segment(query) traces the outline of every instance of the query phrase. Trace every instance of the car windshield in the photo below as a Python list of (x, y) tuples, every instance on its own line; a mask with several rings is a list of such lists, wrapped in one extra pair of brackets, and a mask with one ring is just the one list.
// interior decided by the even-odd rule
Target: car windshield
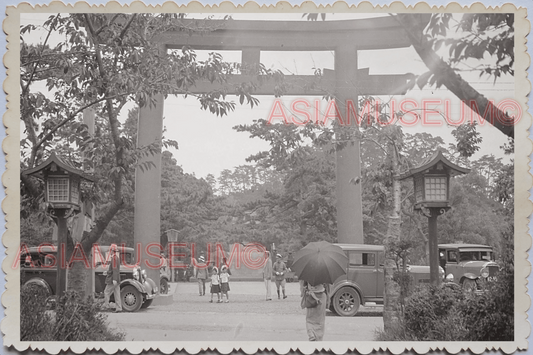
[(489, 261), (493, 260), (491, 251), (461, 251), (460, 254), (460, 261)]

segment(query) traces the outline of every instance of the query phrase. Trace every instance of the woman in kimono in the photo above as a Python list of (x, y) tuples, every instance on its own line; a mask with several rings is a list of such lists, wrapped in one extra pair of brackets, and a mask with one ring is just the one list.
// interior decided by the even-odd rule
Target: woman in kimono
[(310, 341), (322, 341), (325, 330), (325, 323), (326, 309), (329, 308), (330, 302), (329, 292), (330, 286), (329, 284), (320, 284), (316, 286), (312, 286), (305, 281), (300, 281), (301, 291), (301, 296), (304, 297), (306, 293), (311, 293), (318, 302), (316, 307), (306, 309), (306, 323), (307, 333)]

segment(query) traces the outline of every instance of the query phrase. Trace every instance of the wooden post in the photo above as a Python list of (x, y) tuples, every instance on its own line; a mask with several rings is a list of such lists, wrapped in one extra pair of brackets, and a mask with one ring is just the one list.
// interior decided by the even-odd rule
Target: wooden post
[(68, 232), (67, 221), (65, 217), (67, 210), (63, 209), (54, 210), (56, 214), (57, 232), (58, 241), (57, 248), (57, 259), (56, 292), (57, 297), (62, 297), (67, 288), (67, 270), (66, 266), (67, 242)]
[(440, 208), (430, 208), (430, 215), (428, 218), (428, 228), (429, 250), (430, 277), (430, 282), (434, 285), (438, 285), (440, 281), (439, 278), (439, 266), (438, 243), (437, 218), (440, 213)]

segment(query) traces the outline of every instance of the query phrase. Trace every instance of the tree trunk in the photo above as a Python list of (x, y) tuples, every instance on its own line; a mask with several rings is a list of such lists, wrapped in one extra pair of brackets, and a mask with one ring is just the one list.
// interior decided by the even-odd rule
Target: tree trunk
[[(385, 272), (384, 279), (384, 305), (383, 320), (385, 333), (389, 332), (391, 328), (398, 319), (400, 291), (400, 286), (393, 280), (394, 272), (396, 267), (395, 262), (392, 258), (390, 252), (387, 247), (388, 243), (385, 241), (385, 263), (384, 268)], [(387, 235), (387, 239), (399, 239), (401, 233), (400, 226), (401, 220), (399, 216), (395, 217), (391, 216), (389, 219)]]
[(401, 220), (400, 216), (401, 206), (401, 186), (398, 179), (399, 173), (397, 154), (395, 146), (392, 141), (389, 145), (389, 154), (392, 160), (393, 179), (392, 183), (393, 195), (393, 210), (389, 219), (387, 234), (385, 243), (384, 288), (384, 311), (383, 315), (384, 329), (385, 333), (389, 332), (398, 318), (400, 291), (400, 286), (393, 279), (395, 268), (396, 266), (388, 247), (391, 240), (399, 240), (401, 235)]
[[(90, 232), (84, 232), (81, 241), (74, 241), (70, 237), (71, 245), (75, 245), (76, 242), (80, 242), (83, 250), (88, 259), (89, 263), (91, 263), (90, 256), (93, 244), (96, 243), (109, 223), (122, 206), (122, 204), (112, 203), (111, 205), (100, 218), (99, 217)], [(68, 279), (68, 290), (76, 291), (84, 299), (91, 294), (87, 291), (93, 288), (86, 284), (87, 280), (92, 280), (89, 274), (93, 270), (86, 268), (84, 263), (80, 262), (74, 262), (69, 272)], [(71, 257), (73, 249), (71, 246), (67, 254), (67, 259), (68, 261)]]

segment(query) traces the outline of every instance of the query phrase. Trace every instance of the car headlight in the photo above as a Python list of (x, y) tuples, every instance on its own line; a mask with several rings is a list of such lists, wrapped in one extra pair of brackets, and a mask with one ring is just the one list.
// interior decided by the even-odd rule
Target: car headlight
[(140, 277), (140, 269), (137, 267), (136, 266), (133, 270), (133, 277), (134, 279), (139, 281)]
[(481, 270), (481, 272), (480, 272), (482, 277), (485, 278), (487, 278), (489, 275), (489, 271), (487, 267), (483, 267)]
[(446, 276), (446, 280), (449, 282), (453, 282), (454, 281), (454, 277), (453, 274), (449, 273), (451, 274), (449, 274)]
[(146, 282), (147, 276), (146, 270), (142, 270), (141, 272), (142, 278), (143, 283), (145, 280)]

